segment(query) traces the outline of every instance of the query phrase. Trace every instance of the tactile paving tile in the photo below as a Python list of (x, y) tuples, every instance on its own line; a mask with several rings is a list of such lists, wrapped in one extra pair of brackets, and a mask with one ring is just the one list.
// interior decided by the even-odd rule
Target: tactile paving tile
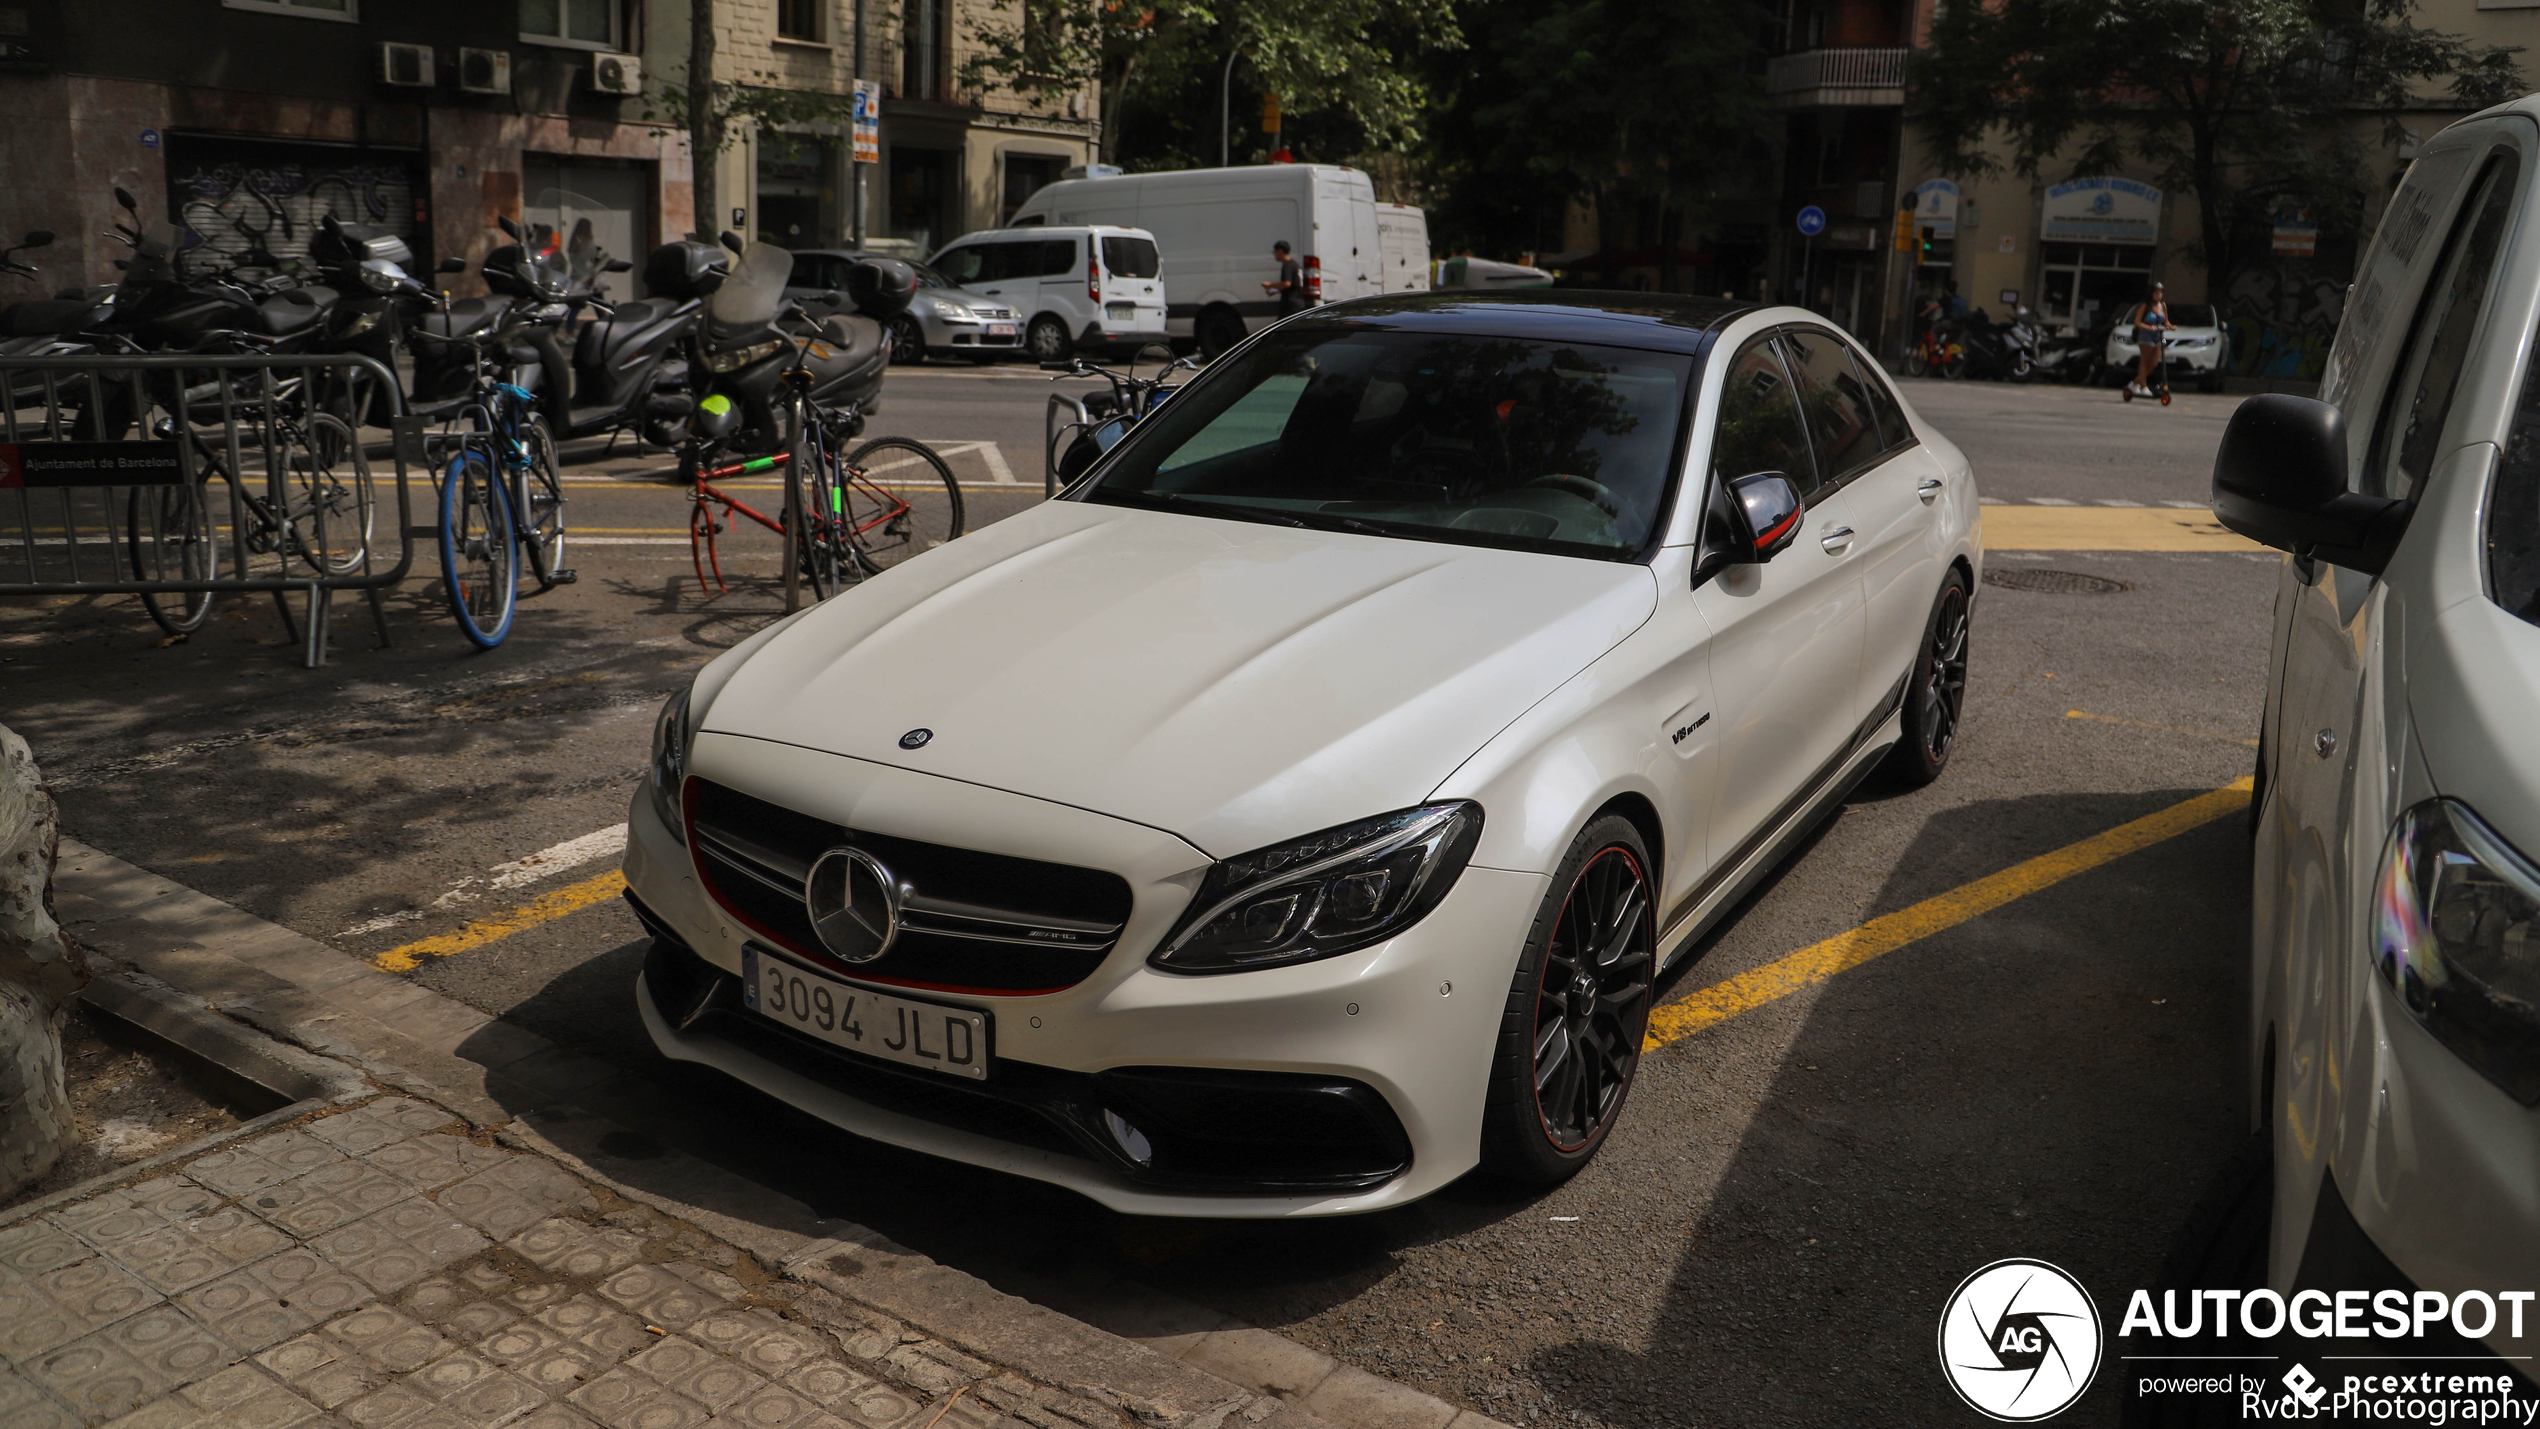
[(241, 1197), (286, 1179), (292, 1173), (269, 1161), (245, 1145), (234, 1145), (195, 1159), (185, 1167), (187, 1177), (223, 1197)]
[(250, 1264), (290, 1246), (290, 1237), (235, 1205), (210, 1211), (181, 1222), (180, 1226), (197, 1241), (238, 1267)]
[(0, 1231), (0, 1267), (30, 1277), (85, 1259), (95, 1253), (90, 1247), (47, 1217), (42, 1217), (6, 1231)]
[(470, 1344), (478, 1344), (516, 1321), (518, 1317), (498, 1302), (480, 1300), (461, 1305), (438, 1321), (445, 1334)]
[(112, 1258), (138, 1279), (165, 1295), (189, 1288), (234, 1268), (228, 1259), (203, 1244), (179, 1225), (162, 1225), (158, 1230), (118, 1246)]
[(847, 1429), (843, 1422), (828, 1414), (804, 1395), (780, 1385), (769, 1385), (721, 1412), (716, 1423), (742, 1426), (746, 1429)]
[(495, 1240), (505, 1240), (543, 1219), (549, 1210), (491, 1179), (493, 1172), (485, 1172), (443, 1189), (435, 1199), (440, 1208)]
[(366, 1164), (417, 1189), (430, 1192), (464, 1178), (471, 1173), (461, 1161), (456, 1148), (465, 1143), (446, 1135), (429, 1134), (390, 1144), (360, 1157)]
[(700, 1403), (713, 1413), (765, 1385), (766, 1379), (683, 1338), (674, 1335), (631, 1357), (627, 1363), (658, 1383)]
[(347, 1403), (338, 1412), (341, 1417), (359, 1429), (392, 1429), (432, 1410), (432, 1402), (401, 1383), (390, 1383), (367, 1395)]
[(410, 1373), (455, 1348), (432, 1330), (385, 1306), (370, 1306), (328, 1324), (327, 1332), (388, 1373)]
[(22, 1361), (72, 1340), (86, 1329), (83, 1322), (46, 1296), (24, 1277), (0, 1269), (0, 1361)]
[(236, 1356), (236, 1352), (213, 1332), (172, 1306), (162, 1304), (123, 1320), (99, 1333), (170, 1386), (189, 1384), (211, 1374)]
[(635, 1263), (642, 1243), (641, 1238), (623, 1230), (596, 1230), (575, 1222), (551, 1218), (529, 1228), (507, 1241), (508, 1246), (545, 1270), (579, 1280), (599, 1280)]
[(689, 1429), (709, 1417), (706, 1410), (694, 1401), (668, 1391), (640, 1373), (620, 1365), (568, 1396), (568, 1401), (614, 1429)]
[(121, 1319), (166, 1298), (105, 1258), (100, 1256), (28, 1278), (31, 1285), (86, 1328), (95, 1329)]
[(44, 1355), (23, 1366), (27, 1374), (54, 1398), (84, 1418), (100, 1422), (115, 1418), (156, 1398), (175, 1386), (97, 1332)]
[(309, 1327), (318, 1317), (306, 1306), (281, 1304), (281, 1298), (251, 1273), (253, 1268), (230, 1273), (176, 1297), (177, 1303), (246, 1353), (258, 1351), (278, 1343)]
[(182, 1221), (217, 1207), (218, 1199), (205, 1188), (177, 1176), (170, 1176), (139, 1184), (127, 1192), (132, 1205), (149, 1211), (170, 1223)]

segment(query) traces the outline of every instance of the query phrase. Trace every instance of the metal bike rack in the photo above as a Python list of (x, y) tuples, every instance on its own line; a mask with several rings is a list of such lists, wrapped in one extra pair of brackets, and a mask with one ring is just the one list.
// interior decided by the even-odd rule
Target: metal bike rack
[(1045, 409), (1045, 496), (1054, 497), (1058, 490), (1057, 470), (1062, 451), (1062, 441), (1072, 431), (1082, 430), (1091, 425), (1090, 415), (1080, 398), (1060, 393), (1051, 393)]
[[(0, 356), (0, 594), (199, 594), (269, 591), (309, 668), (325, 662), (332, 593), (357, 589), (367, 596), (382, 647), (390, 643), (382, 592), (402, 582), (412, 565), (414, 528), (408, 484), (409, 460), (421, 464), (422, 426), (407, 415), (399, 382), (388, 367), (359, 354)], [(306, 407), (287, 416), (275, 396), (290, 374), (313, 387), (345, 391), (346, 450), (323, 459), (313, 448), (318, 427)], [(369, 487), (367, 530), (346, 530), (352, 517), (315, 502), (295, 510), (292, 477), (340, 460), (353, 483)], [(395, 413), (389, 473), (373, 472), (355, 420), (369, 402), (383, 397)], [(143, 493), (185, 486), (203, 488), (193, 527), (209, 540), (182, 542)], [(182, 548), (210, 570), (170, 573), (167, 553)], [(295, 625), (286, 596), (306, 594), (306, 620)], [(377, 478), (394, 475), (393, 515)], [(397, 557), (388, 565), (382, 549), (393, 538)]]

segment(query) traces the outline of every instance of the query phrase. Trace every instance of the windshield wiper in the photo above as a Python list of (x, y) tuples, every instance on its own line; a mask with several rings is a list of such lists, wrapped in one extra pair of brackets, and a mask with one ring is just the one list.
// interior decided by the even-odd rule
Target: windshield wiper
[(1202, 500), (1174, 492), (1145, 490), (1115, 492), (1114, 495), (1131, 497), (1143, 502), (1163, 503), (1187, 511), (1304, 529), (1308, 522), (1255, 508), (1232, 506)]

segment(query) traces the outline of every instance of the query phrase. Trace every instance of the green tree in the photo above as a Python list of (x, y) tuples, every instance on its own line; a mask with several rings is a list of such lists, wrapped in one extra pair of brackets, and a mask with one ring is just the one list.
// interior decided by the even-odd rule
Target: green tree
[[(1722, 200), (1755, 185), (1774, 121), (1762, 87), (1762, 41), (1771, 16), (1756, 0), (1481, 0), (1465, 13), (1476, 42), (1441, 88), (1451, 96), (1441, 120), (1431, 183), (1445, 194), (1445, 233), (1489, 247), (1541, 246), (1559, 232), (1543, 225), (1573, 199), (1595, 208), (1607, 283), (1614, 281), (1613, 256), (1642, 210), (1655, 215), (1655, 231), (1640, 236), (1661, 250), (1660, 287), (1676, 288), (1675, 252), (1711, 229)], [(1515, 237), (1531, 226), (1535, 241), (1520, 245)]]
[(1453, 48), (1463, 41), (1450, 0), (1256, 0), (1221, 12), (1203, 0), (1166, 0), (1152, 5), (1116, 0), (1001, 0), (970, 28), (976, 51), (961, 67), (962, 82), (976, 90), (1004, 86), (1026, 94), (1059, 95), (1099, 85), (1102, 152), (1117, 156), (1122, 114), (1133, 98), (1144, 98), (1150, 72), (1169, 74), (1174, 82), (1162, 92), (1186, 93), (1207, 56), (1218, 62), (1237, 44), (1255, 86), (1280, 93), (1285, 113), (1303, 116), (1334, 110), (1353, 121), (1373, 148), (1394, 148), (1416, 143), (1427, 97), (1416, 69), (1402, 63), (1403, 49)]
[(716, 198), (719, 158), (743, 135), (759, 128), (846, 121), (852, 115), (852, 94), (787, 88), (779, 75), (763, 71), (749, 76), (759, 83), (714, 80), (716, 38), (713, 21), (714, 0), (690, 0), (690, 53), (680, 82), (655, 89), (647, 101), (645, 118), (664, 118), (688, 131), (692, 164), (694, 231), (709, 238), (724, 229)]
[(2188, 253), (2208, 271), (2210, 292), (2224, 295), (2255, 225), (2268, 222), (2277, 204), (2300, 204), (2333, 229), (2359, 226), (2369, 181), (2356, 121), (2380, 118), (2385, 143), (2399, 142), (2401, 113), (2453, 104), (2473, 110), (2523, 93), (2515, 53), (2413, 25), (2416, 0), (1994, 0), (1945, 5), (1910, 73), (1910, 113), (1924, 123), (1928, 156), (1941, 171), (1978, 178), (2007, 170), (2034, 179), (2045, 164), (2067, 158), (2076, 173), (2121, 172), (2135, 160), (2197, 201), (2201, 231)]

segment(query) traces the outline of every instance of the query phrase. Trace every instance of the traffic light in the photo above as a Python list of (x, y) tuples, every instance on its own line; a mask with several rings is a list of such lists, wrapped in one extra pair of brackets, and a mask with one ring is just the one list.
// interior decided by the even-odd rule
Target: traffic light
[(1909, 203), (1898, 209), (1893, 229), (1892, 246), (1896, 252), (1913, 252), (1915, 207)]
[(1918, 264), (1929, 264), (1932, 260), (1936, 230), (1931, 226), (1924, 226), (1919, 231)]
[(1282, 119), (1279, 97), (1276, 92), (1264, 91), (1262, 95), (1262, 111), (1261, 128), (1264, 133), (1276, 135), (1282, 131)]

